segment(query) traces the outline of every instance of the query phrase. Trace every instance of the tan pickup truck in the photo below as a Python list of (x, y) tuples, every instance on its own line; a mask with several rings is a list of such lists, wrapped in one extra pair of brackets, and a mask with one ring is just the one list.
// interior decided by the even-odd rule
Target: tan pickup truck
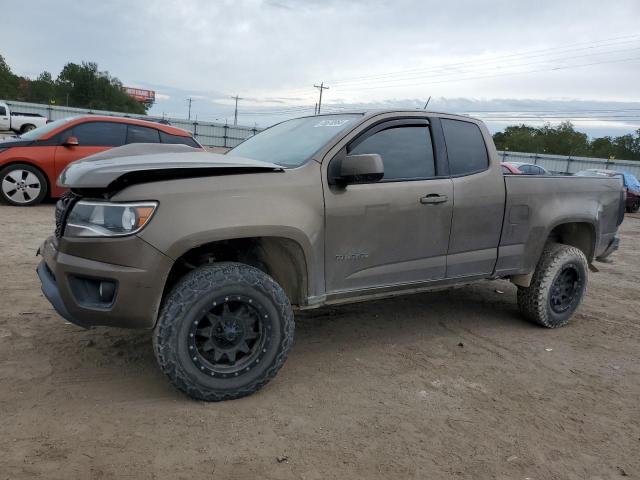
[(261, 132), (224, 155), (204, 153), (181, 146), (127, 146), (69, 165), (58, 182), (71, 190), (56, 206), (56, 232), (39, 248), (43, 259), (38, 269), (44, 293), (63, 318), (82, 326), (105, 325), (153, 330), (153, 344), (160, 367), (176, 387), (192, 397), (204, 400), (224, 400), (251, 394), (269, 381), (284, 363), (294, 338), (294, 310), (417, 292), (484, 279), (509, 278), (518, 286), (517, 303), (524, 316), (548, 328), (566, 324), (585, 295), (589, 266), (596, 259), (608, 256), (617, 246), (616, 231), (624, 216), (624, 196), (620, 178), (503, 175), (490, 134), (482, 122), (466, 117), (420, 111), (387, 111), (315, 116), (286, 121)]

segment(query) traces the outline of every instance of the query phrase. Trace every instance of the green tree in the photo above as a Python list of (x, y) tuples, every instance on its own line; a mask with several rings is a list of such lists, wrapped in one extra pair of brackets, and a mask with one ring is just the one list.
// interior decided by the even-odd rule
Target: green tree
[(100, 72), (96, 63), (92, 62), (82, 62), (82, 64), (69, 63), (65, 65), (57, 79), (57, 84), (61, 93), (65, 96), (69, 93), (69, 104), (77, 107), (93, 109), (110, 110), (142, 114), (146, 113), (146, 107), (123, 92), (121, 82), (107, 72)]
[(54, 102), (57, 104), (99, 110), (110, 110), (128, 113), (145, 114), (149, 106), (140, 103), (132, 98), (123, 91), (121, 82), (106, 71), (100, 71), (96, 62), (67, 63), (55, 80), (50, 72), (42, 72), (35, 81), (13, 74), (9, 66), (0, 54), (0, 98), (4, 99), (44, 103)]
[(51, 101), (56, 99), (56, 85), (50, 73), (46, 71), (41, 73), (36, 80), (29, 82), (29, 101), (37, 103), (50, 103)]
[(499, 132), (494, 135), (494, 139), (496, 146), (499, 150), (505, 150), (529, 152), (538, 153), (542, 152), (542, 147), (538, 133), (538, 129), (523, 124), (518, 126), (509, 126), (505, 128), (504, 132)]
[(561, 155), (583, 156), (589, 153), (589, 140), (586, 134), (576, 131), (571, 123), (567, 121), (562, 123), (556, 127), (547, 124), (538, 130), (541, 137), (544, 145), (545, 152)]
[(16, 98), (18, 92), (19, 82), (19, 77), (13, 74), (9, 66), (2, 55), (0, 55), (0, 99), (11, 99)]
[(494, 133), (494, 140), (498, 149), (503, 150), (578, 156), (587, 156), (601, 158), (608, 158), (612, 157), (620, 159), (640, 160), (640, 128), (631, 134), (614, 137), (607, 136), (595, 138), (590, 141), (586, 134), (576, 131), (570, 122), (564, 122), (555, 127), (547, 124), (540, 128), (531, 127), (523, 124), (518, 126), (508, 126), (501, 132)]
[(592, 139), (590, 147), (590, 156), (601, 158), (608, 158), (612, 155), (613, 149), (613, 144), (612, 137), (608, 136)]

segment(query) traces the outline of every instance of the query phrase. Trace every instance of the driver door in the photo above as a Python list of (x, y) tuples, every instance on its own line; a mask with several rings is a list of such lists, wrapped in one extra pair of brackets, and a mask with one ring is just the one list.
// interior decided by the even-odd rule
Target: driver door
[(446, 271), (446, 258), (453, 211), (453, 186), (451, 178), (437, 177), (430, 128), (426, 119), (417, 118), (410, 120), (393, 120), (374, 126), (347, 145), (345, 154), (380, 154), (384, 165), (384, 178), (377, 183), (355, 184), (344, 187), (328, 186), (325, 191), (325, 273), (327, 293), (374, 288), (401, 284), (443, 279)]

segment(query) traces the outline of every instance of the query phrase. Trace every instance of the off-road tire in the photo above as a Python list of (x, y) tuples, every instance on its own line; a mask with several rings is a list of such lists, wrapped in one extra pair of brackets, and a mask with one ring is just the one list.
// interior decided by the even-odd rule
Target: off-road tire
[[(44, 174), (37, 168), (27, 164), (23, 164), (12, 164), (0, 170), (0, 203), (3, 203), (15, 206), (31, 206), (39, 204), (47, 197), (48, 191), (48, 184)], [(22, 202), (23, 201), (15, 201), (5, 193), (2, 187), (2, 184), (6, 176), (12, 172), (16, 172), (17, 171), (22, 171), (27, 172), (35, 176), (39, 182), (40, 188), (38, 194), (33, 196), (30, 200)]]
[[(586, 290), (588, 279), (588, 266), (586, 258), (582, 251), (575, 247), (557, 243), (549, 243), (544, 249), (535, 270), (531, 283), (529, 287), (518, 287), (517, 296), (517, 301), (520, 312), (529, 320), (547, 328), (556, 328), (566, 325), (581, 302)], [(551, 303), (552, 288), (559, 275), (566, 268), (575, 270), (579, 276), (579, 283), (566, 310), (559, 312), (553, 310)]]
[[(272, 278), (257, 268), (241, 263), (224, 262), (199, 267), (186, 275), (175, 285), (165, 301), (153, 334), (154, 351), (159, 365), (174, 386), (192, 398), (205, 401), (219, 401), (239, 398), (256, 392), (274, 377), (285, 361), (293, 343), (294, 331), (294, 320), (291, 305), (284, 291)], [(194, 363), (188, 345), (189, 329), (194, 321), (211, 305), (212, 299), (237, 295), (250, 297), (261, 303), (262, 312), (269, 326), (269, 338), (262, 361), (234, 378), (212, 378)]]

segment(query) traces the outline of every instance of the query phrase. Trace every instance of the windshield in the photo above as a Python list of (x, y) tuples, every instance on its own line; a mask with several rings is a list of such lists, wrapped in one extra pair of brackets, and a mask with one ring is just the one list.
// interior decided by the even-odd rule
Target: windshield
[(69, 118), (57, 120), (40, 127), (19, 135), (19, 138), (25, 140), (36, 140), (48, 133), (58, 128), (71, 120), (72, 120), (76, 117), (69, 117)]
[(239, 156), (274, 163), (284, 167), (296, 167), (302, 165), (330, 140), (343, 131), (352, 126), (361, 118), (361, 114), (350, 114), (346, 115), (329, 115), (299, 118), (283, 122), (261, 132), (245, 141), (230, 151), (228, 155)]

